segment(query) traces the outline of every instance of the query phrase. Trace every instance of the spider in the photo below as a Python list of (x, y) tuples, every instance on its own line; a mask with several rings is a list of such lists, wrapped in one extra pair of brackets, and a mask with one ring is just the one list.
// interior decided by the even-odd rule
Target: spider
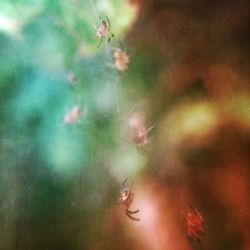
[(68, 125), (72, 125), (77, 123), (80, 122), (81, 116), (82, 118), (85, 114), (86, 116), (87, 110), (85, 106), (84, 109), (81, 109), (80, 105), (77, 104), (75, 105), (65, 114), (64, 119), (64, 123)]
[(148, 153), (144, 146), (149, 143), (148, 135), (150, 131), (155, 127), (153, 126), (152, 126), (148, 128), (142, 127), (140, 128), (135, 131), (134, 132), (133, 139), (135, 142), (138, 148), (142, 150), (146, 153)]
[(202, 235), (203, 237), (205, 233), (204, 230), (204, 220), (201, 214), (195, 209), (191, 206), (190, 207), (192, 211), (187, 212), (186, 216), (185, 217), (185, 226), (187, 233), (188, 238), (192, 240), (196, 240), (199, 242), (200, 242)]
[(106, 15), (106, 21), (104, 20), (101, 21), (101, 24), (99, 28), (96, 33), (97, 37), (101, 38), (100, 39), (99, 43), (97, 47), (98, 49), (103, 41), (103, 39), (107, 38), (107, 40), (108, 44), (113, 36), (114, 38), (114, 34), (111, 31), (111, 26), (109, 18)]
[(117, 69), (118, 70), (122, 72), (126, 71), (128, 67), (128, 65), (130, 61), (130, 59), (126, 52), (118, 48), (117, 50), (116, 48), (113, 54), (113, 57), (115, 62), (115, 66)]
[(134, 193), (132, 193), (131, 189), (127, 186), (125, 184), (127, 180), (128, 179), (125, 179), (121, 186), (120, 191), (120, 197), (118, 201), (118, 204), (124, 205), (125, 209), (125, 213), (130, 219), (135, 221), (139, 221), (141, 219), (133, 217), (133, 214), (135, 214), (139, 212), (140, 210), (138, 209), (133, 211), (129, 210), (130, 207), (133, 202), (134, 197)]

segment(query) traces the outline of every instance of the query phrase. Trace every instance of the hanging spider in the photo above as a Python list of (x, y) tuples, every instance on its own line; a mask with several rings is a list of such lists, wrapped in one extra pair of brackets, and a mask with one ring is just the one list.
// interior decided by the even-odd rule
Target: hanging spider
[(132, 211), (130, 210), (129, 209), (133, 202), (134, 197), (134, 193), (132, 193), (131, 189), (126, 185), (125, 184), (127, 180), (128, 179), (125, 179), (121, 186), (120, 191), (120, 196), (118, 200), (118, 204), (124, 205), (125, 209), (125, 213), (130, 219), (135, 221), (139, 221), (141, 219), (133, 217), (133, 214), (135, 214), (139, 212), (140, 211), (139, 209), (137, 210)]
[(64, 123), (70, 125), (75, 123), (79, 121), (81, 116), (81, 110), (79, 105), (74, 105), (69, 112), (66, 113), (64, 117)]
[(100, 39), (99, 43), (97, 47), (98, 49), (105, 38), (106, 38), (108, 43), (110, 42), (111, 38), (115, 37), (114, 36), (114, 35), (111, 31), (111, 26), (109, 18), (106, 15), (106, 21), (104, 20), (101, 21), (101, 24), (96, 33), (97, 37), (100, 38)]
[(80, 105), (77, 104), (75, 105), (65, 114), (64, 119), (64, 124), (69, 125), (71, 125), (79, 123), (82, 117), (86, 115), (87, 111), (87, 109), (85, 106), (82, 110), (80, 106)]
[(150, 131), (155, 127), (153, 126), (152, 126), (148, 128), (144, 127), (142, 127), (134, 131), (133, 138), (133, 139), (135, 142), (138, 148), (142, 150), (143, 152), (148, 153), (144, 146), (148, 144), (149, 142), (148, 135)]
[(190, 205), (191, 211), (187, 212), (185, 216), (185, 226), (188, 238), (191, 240), (196, 240), (200, 243), (201, 238), (205, 235), (204, 228), (204, 220), (201, 214), (195, 209), (191, 206)]
[(126, 52), (122, 50), (119, 48), (117, 48), (113, 53), (113, 55), (115, 66), (118, 71), (123, 72), (127, 70), (128, 69), (128, 65), (130, 61), (130, 59)]

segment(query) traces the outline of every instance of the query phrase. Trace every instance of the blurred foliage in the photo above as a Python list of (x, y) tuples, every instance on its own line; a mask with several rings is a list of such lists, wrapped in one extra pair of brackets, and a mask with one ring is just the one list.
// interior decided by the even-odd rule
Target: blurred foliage
[[(190, 249), (180, 223), (184, 207), (194, 203), (205, 217), (207, 237), (203, 249), (247, 249), (247, 232), (244, 222), (248, 220), (249, 202), (248, 196), (249, 156), (250, 103), (248, 63), (245, 55), (249, 50), (249, 37), (247, 3), (226, 5), (222, 3), (218, 7), (214, 1), (193, 1), (86, 0), (0, 0), (0, 216), (0, 249), (157, 249), (158, 243), (166, 244), (172, 249)], [(136, 225), (130, 224), (124, 214), (117, 212), (116, 205), (120, 185), (126, 177), (137, 188), (141, 222)], [(134, 112), (142, 116), (142, 124), (147, 127), (155, 126), (149, 135), (148, 154), (139, 149), (129, 135), (127, 126), (129, 116)], [(129, 70), (123, 74), (115, 70), (112, 52), (119, 46), (130, 55)], [(116, 34), (109, 44), (105, 40), (98, 49), (99, 40), (95, 33), (106, 16), (110, 19), (112, 33)], [(80, 120), (72, 124), (65, 124), (65, 116), (76, 106), (81, 108)], [(180, 233), (175, 230), (178, 225)]]
[[(92, 226), (93, 214), (97, 216), (96, 220), (102, 220), (105, 210), (94, 213), (97, 208), (108, 201), (115, 182), (110, 182), (111, 176), (108, 170), (109, 157), (116, 144), (116, 134), (113, 130), (118, 121), (117, 105), (118, 91), (116, 87), (118, 76), (115, 70), (108, 66), (113, 62), (110, 47), (105, 44), (97, 50), (98, 39), (95, 34), (102, 18), (109, 17), (117, 41), (123, 38), (134, 16), (134, 12), (122, 1), (107, 0), (67, 1), (52, 0), (28, 1), (13, 1), (6, 0), (0, 2), (0, 115), (1, 119), (0, 132), (1, 141), (0, 150), (1, 165), (0, 198), (0, 226), (1, 230), (0, 249), (82, 249), (88, 245), (87, 240), (98, 225)], [(68, 125), (63, 123), (65, 114), (76, 104), (86, 111), (82, 116), (79, 124)], [(72, 240), (68, 234), (80, 233), (84, 228), (84, 240)], [(75, 85), (68, 78), (72, 73), (76, 79)], [(108, 181), (111, 189), (106, 188)], [(86, 229), (92, 227), (91, 231)]]

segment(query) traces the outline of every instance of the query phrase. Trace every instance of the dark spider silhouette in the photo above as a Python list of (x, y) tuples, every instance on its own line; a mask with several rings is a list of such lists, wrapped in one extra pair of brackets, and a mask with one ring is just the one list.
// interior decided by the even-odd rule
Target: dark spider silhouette
[(139, 221), (141, 219), (133, 217), (133, 214), (135, 214), (139, 212), (140, 210), (138, 209), (133, 211), (129, 210), (130, 207), (133, 202), (134, 196), (134, 192), (133, 194), (129, 187), (125, 185), (127, 179), (125, 179), (121, 186), (120, 191), (120, 197), (118, 201), (118, 204), (124, 205), (125, 209), (125, 213), (130, 219), (135, 221)]

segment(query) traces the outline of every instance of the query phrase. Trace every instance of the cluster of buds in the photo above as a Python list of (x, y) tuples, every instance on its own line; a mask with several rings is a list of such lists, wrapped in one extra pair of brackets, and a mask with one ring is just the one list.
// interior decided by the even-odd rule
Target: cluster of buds
[(118, 70), (122, 72), (126, 71), (128, 69), (128, 65), (130, 61), (130, 59), (126, 52), (125, 52), (120, 49), (115, 49), (114, 54), (113, 52), (114, 63), (115, 61), (115, 66), (117, 69)]

